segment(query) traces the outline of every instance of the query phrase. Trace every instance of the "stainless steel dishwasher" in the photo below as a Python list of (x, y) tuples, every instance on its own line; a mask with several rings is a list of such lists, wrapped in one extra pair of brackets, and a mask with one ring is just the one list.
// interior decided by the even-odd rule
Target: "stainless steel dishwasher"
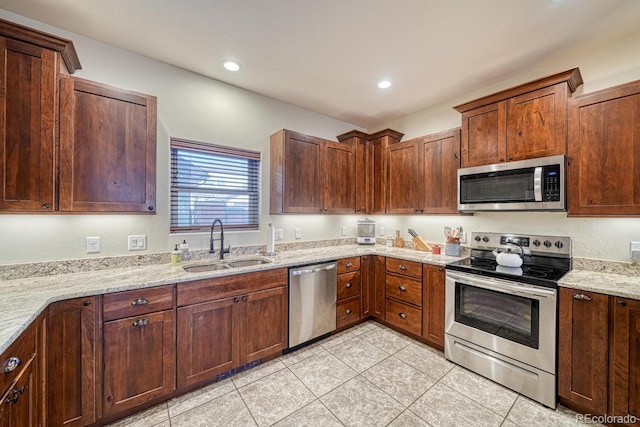
[(289, 269), (289, 349), (330, 332), (336, 330), (337, 266), (336, 261), (293, 268)]

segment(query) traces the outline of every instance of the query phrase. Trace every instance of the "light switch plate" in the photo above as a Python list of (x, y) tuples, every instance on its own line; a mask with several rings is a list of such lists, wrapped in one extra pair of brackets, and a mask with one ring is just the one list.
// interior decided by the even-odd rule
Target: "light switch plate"
[(99, 253), (101, 248), (100, 247), (100, 239), (99, 235), (94, 237), (87, 237), (86, 240), (86, 253), (90, 254), (95, 253)]
[(379, 236), (385, 236), (385, 230), (384, 226), (379, 226)]
[(146, 250), (147, 246), (146, 239), (146, 235), (130, 235), (132, 236), (128, 236), (128, 250), (131, 251)]
[(296, 228), (295, 231), (295, 238), (297, 239), (301, 239), (302, 237), (302, 232), (301, 228)]
[(640, 242), (633, 242), (633, 240), (630, 244), (630, 251), (631, 259), (635, 261), (640, 261)]
[(341, 229), (341, 236), (347, 236), (347, 226), (342, 226)]
[(280, 241), (283, 240), (284, 236), (283, 229), (275, 229), (274, 235), (275, 233), (275, 239), (276, 241)]

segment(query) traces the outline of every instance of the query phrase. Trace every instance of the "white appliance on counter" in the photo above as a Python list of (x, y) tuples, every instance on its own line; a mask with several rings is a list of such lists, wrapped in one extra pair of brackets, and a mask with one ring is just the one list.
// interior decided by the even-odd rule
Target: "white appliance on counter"
[(375, 221), (366, 218), (358, 220), (357, 225), (357, 240), (356, 240), (358, 244), (366, 244), (373, 245), (376, 243), (375, 232), (376, 225)]

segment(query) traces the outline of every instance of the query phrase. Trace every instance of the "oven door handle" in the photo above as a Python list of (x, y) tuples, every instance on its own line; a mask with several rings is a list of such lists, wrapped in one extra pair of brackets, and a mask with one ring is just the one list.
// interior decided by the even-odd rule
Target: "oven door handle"
[(482, 277), (471, 276), (467, 274), (461, 274), (454, 272), (448, 271), (447, 276), (462, 283), (490, 290), (493, 290), (515, 295), (519, 295), (531, 298), (531, 297), (546, 298), (555, 298), (555, 290), (540, 288), (535, 288), (522, 284), (511, 284), (505, 281), (497, 279), (493, 279)]

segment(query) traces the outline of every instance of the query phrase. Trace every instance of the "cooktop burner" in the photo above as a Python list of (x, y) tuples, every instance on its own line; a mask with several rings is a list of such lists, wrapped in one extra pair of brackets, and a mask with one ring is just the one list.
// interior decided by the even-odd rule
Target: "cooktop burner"
[[(447, 264), (448, 269), (543, 286), (555, 288), (558, 282), (565, 274), (571, 270), (570, 239), (566, 238), (545, 236), (526, 236), (507, 234), (485, 233), (472, 233), (470, 258)], [(497, 264), (494, 252), (511, 251), (520, 247), (518, 253), (525, 253), (522, 257), (523, 263), (521, 267), (507, 267)]]

